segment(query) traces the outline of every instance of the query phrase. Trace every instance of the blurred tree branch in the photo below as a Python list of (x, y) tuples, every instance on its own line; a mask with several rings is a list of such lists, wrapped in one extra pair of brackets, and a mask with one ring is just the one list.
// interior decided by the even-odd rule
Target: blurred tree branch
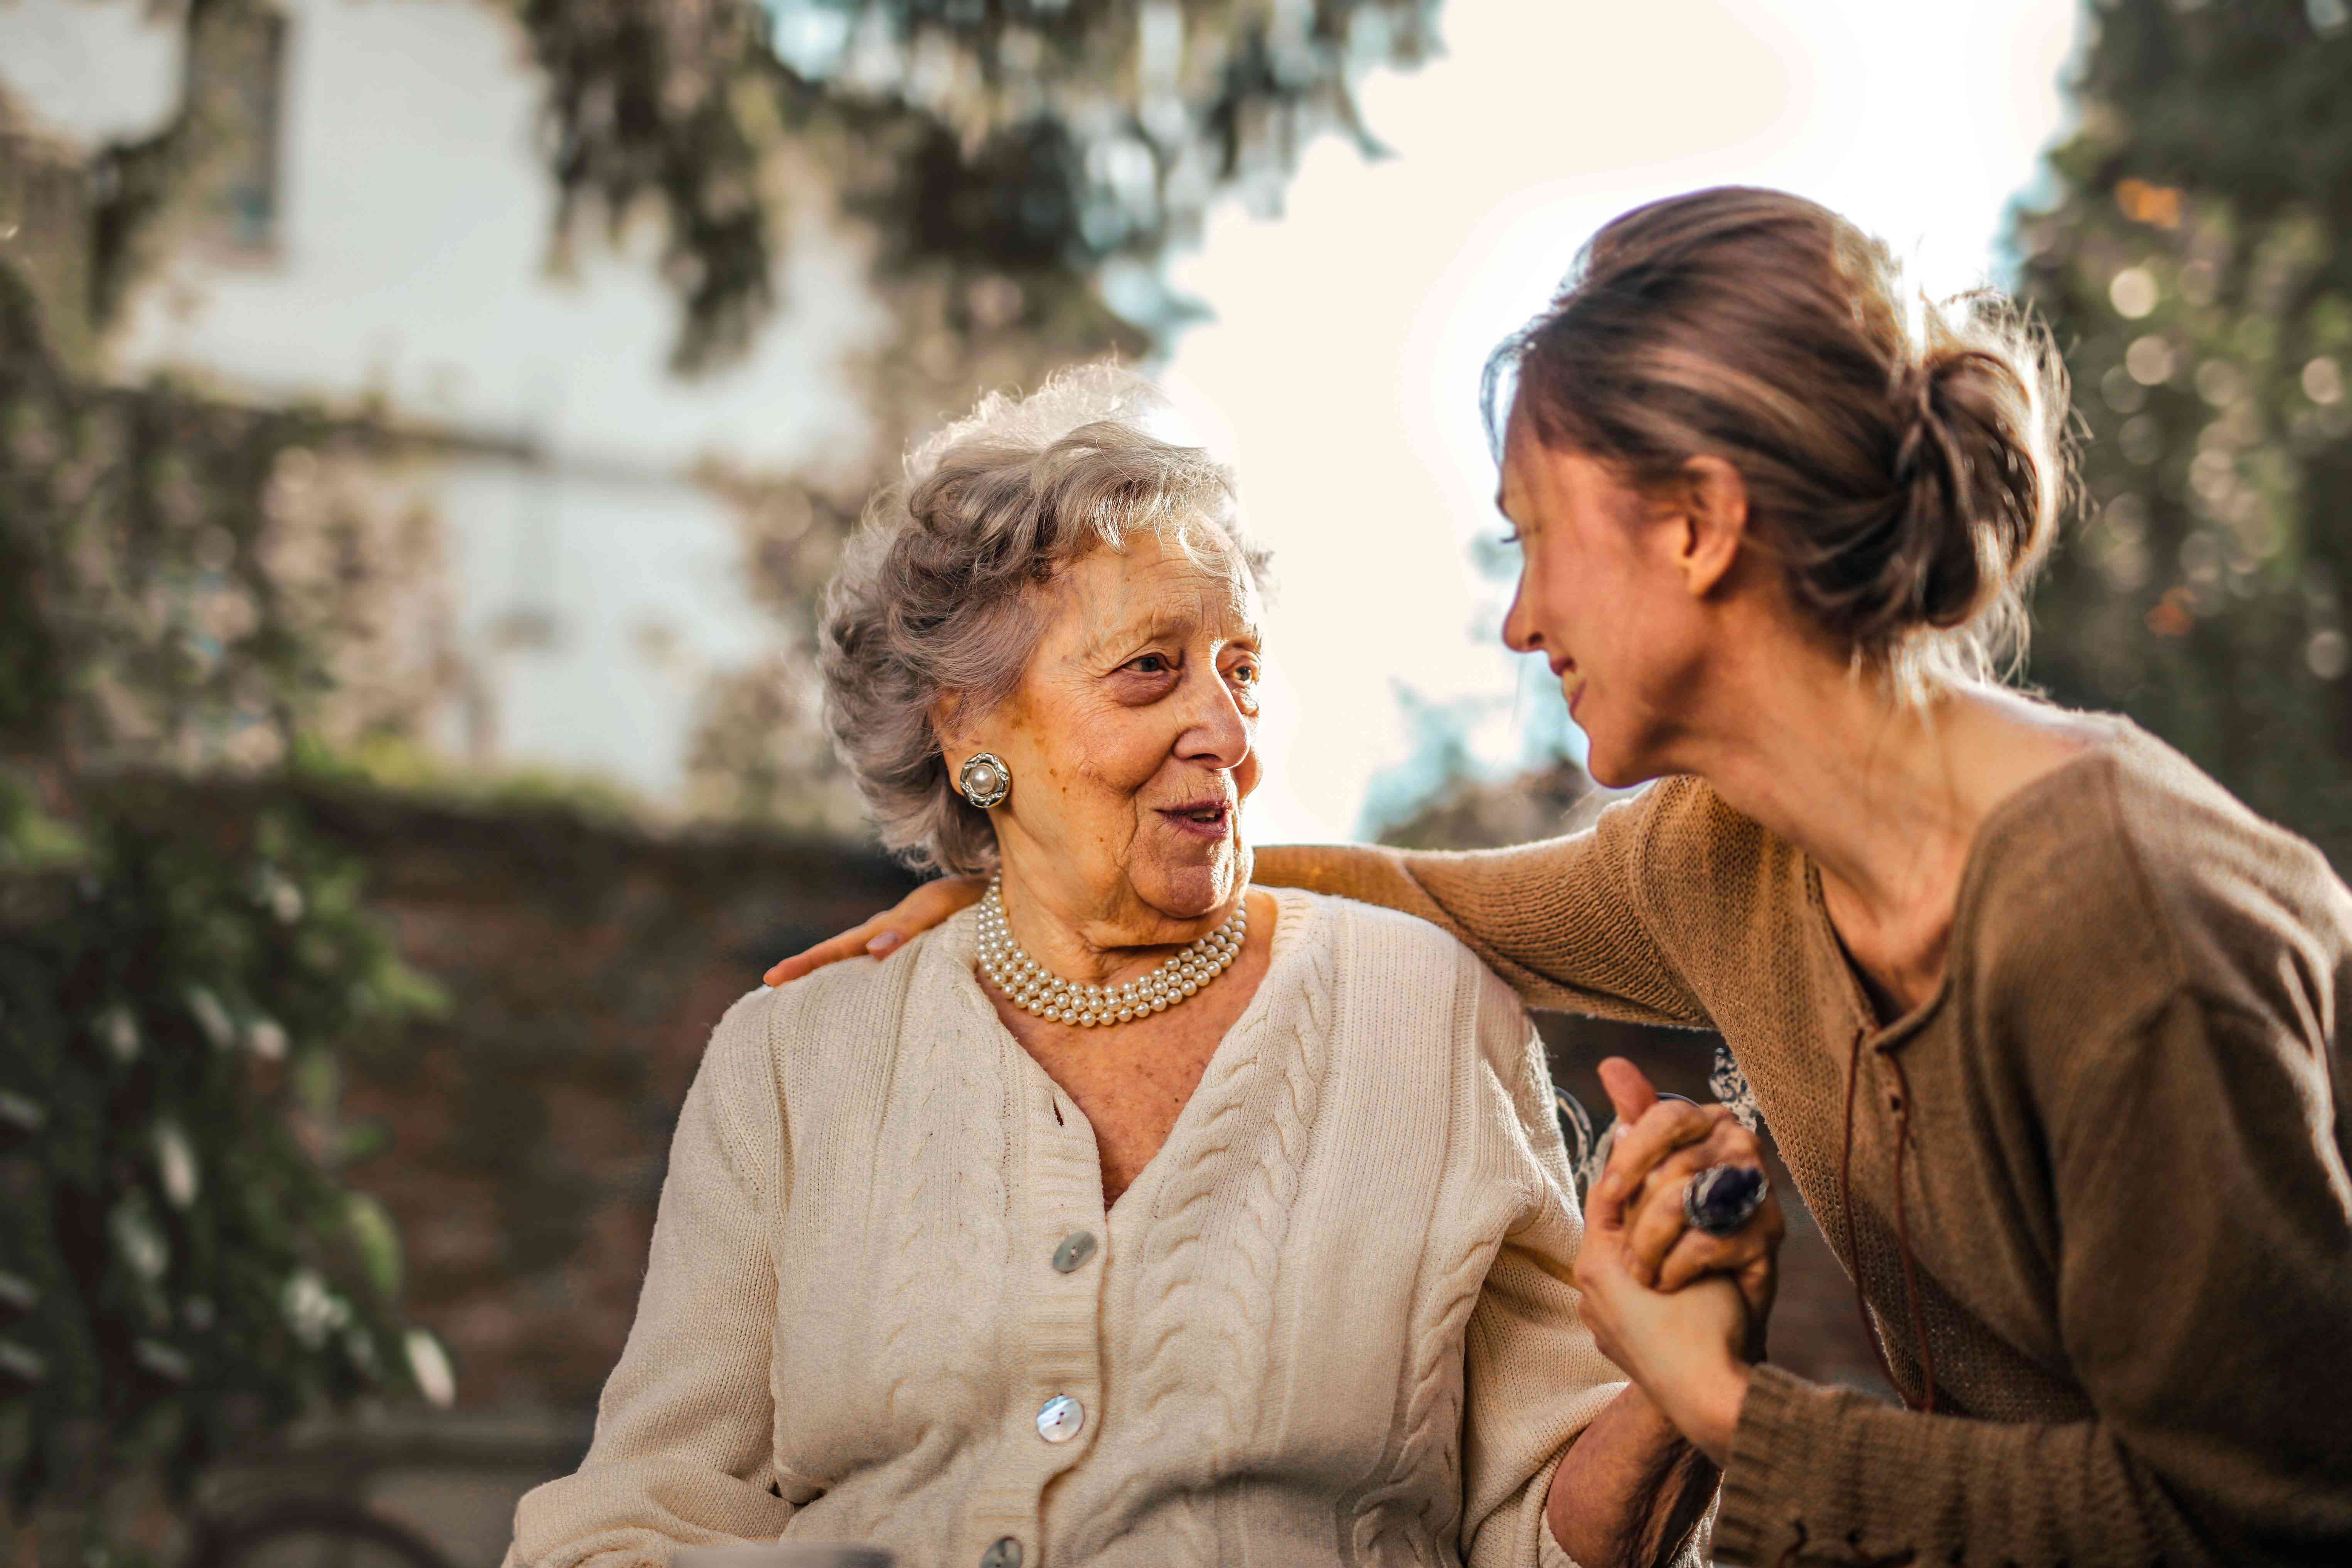
[(2068, 357), (2086, 436), (2082, 466), (2088, 517), (2065, 539), (2037, 603), (2032, 674), (2062, 700), (2123, 710), (2182, 749), (2255, 808), (2315, 838), (2341, 868), (2352, 867), (2352, 658), (2344, 597), (2352, 581), (2352, 26), (2336, 0), (2266, 0), (2191, 8), (2163, 0), (2112, 0), (2095, 8), (2079, 83), (2080, 127), (2049, 159), (2061, 195), (2047, 207), (2019, 212), (2013, 228), (2026, 289), (2051, 319)]
[(740, 352), (773, 307), (777, 215), (787, 197), (772, 164), (787, 139), (818, 139), (841, 151), (846, 205), (885, 239), (885, 267), (936, 263), (1024, 277), (1034, 300), (1045, 279), (1082, 287), (1114, 261), (1154, 264), (1170, 245), (1192, 237), (1212, 201), (1236, 191), (1271, 207), (1307, 141), (1334, 129), (1375, 150), (1357, 114), (1352, 84), (1373, 64), (1414, 65), (1433, 49), (1436, 0), (523, 0), (519, 11), (548, 83), (549, 153), (569, 233), (593, 210), (615, 228), (649, 208), (667, 222), (665, 270), (686, 307), (679, 363), (702, 366)]

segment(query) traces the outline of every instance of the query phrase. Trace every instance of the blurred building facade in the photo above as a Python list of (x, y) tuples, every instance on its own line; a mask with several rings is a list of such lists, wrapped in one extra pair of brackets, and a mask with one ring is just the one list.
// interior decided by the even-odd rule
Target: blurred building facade
[[(680, 309), (656, 265), (659, 222), (614, 218), (609, 247), (564, 242), (545, 164), (544, 86), (513, 14), (473, 0), (289, 0), (206, 28), (137, 0), (0, 5), (0, 85), (10, 129), (7, 258), (39, 281), (53, 337), (71, 363), (117, 384), (170, 381), (241, 405), (307, 405), (376, 424), (404, 437), (366, 472), (336, 475), (359, 504), (431, 540), (408, 565), (429, 574), (436, 605), (409, 614), (399, 696), (329, 716), (328, 737), (355, 747), (395, 740), (412, 764), (546, 770), (611, 782), (665, 814), (736, 811), (749, 771), (759, 812), (805, 826), (856, 826), (793, 683), (805, 669), (789, 606), (774, 604), (778, 554), (791, 591), (820, 581), (858, 494), (889, 466), (908, 426), (950, 414), (972, 385), (1030, 375), (1051, 358), (1015, 328), (976, 342), (1019, 305), (1010, 282), (964, 303), (982, 331), (942, 335), (937, 302), (876, 281), (873, 237), (840, 211), (835, 183), (817, 156), (799, 161), (777, 288), (785, 302), (742, 360), (694, 377), (672, 372)], [(213, 128), (198, 170), (183, 158), (155, 218), (92, 280), (90, 189), (126, 177), (95, 153), (158, 139), (191, 102)], [(875, 391), (903, 361), (919, 362), (903, 419)], [(757, 757), (723, 735), (747, 711), (771, 730)]]
[[(618, 261), (562, 278), (548, 263), (551, 201), (532, 140), (537, 93), (513, 23), (488, 5), (417, 0), (381, 5), (292, 0), (260, 37), (203, 57), (167, 17), (137, 26), (138, 4), (0, 7), (0, 84), (61, 169), (101, 138), (154, 130), (187, 93), (226, 99), (238, 143), (220, 178), (187, 195), (178, 236), (122, 303), (104, 371), (127, 382), (165, 374), (240, 402), (311, 402), (452, 439), (417, 444), (370, 479), (377, 507), (435, 520), (446, 607), (413, 673), (429, 686), (409, 716), (414, 741), (479, 767), (543, 766), (604, 776), (656, 801), (681, 800), (702, 678), (754, 664), (769, 634), (744, 578), (736, 514), (689, 470), (703, 459), (791, 466), (866, 440), (863, 406), (845, 384), (845, 358), (878, 336), (877, 313), (849, 247), (813, 218), (796, 237), (793, 285), (803, 303), (724, 387), (676, 387), (665, 365), (671, 311), (656, 280)], [(69, 237), (85, 230), (51, 199), (20, 220), (58, 306), (89, 290)], [(62, 332), (79, 359), (96, 355), (87, 324)], [(163, 66), (125, 71), (123, 58), (165, 56)], [(85, 313), (54, 308), (51, 321), (87, 321)]]

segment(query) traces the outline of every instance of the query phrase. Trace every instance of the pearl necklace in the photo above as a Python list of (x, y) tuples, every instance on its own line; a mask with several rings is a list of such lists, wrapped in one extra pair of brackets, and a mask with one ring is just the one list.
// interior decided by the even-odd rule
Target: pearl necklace
[(1142, 979), (1112, 987), (1071, 983), (1053, 974), (1029, 956), (1012, 935), (1001, 897), (1001, 878), (992, 880), (981, 906), (978, 949), (981, 969), (1014, 1005), (1046, 1020), (1087, 1027), (1121, 1024), (1165, 1010), (1196, 994), (1234, 963), (1243, 950), (1247, 924), (1244, 900), (1220, 928), (1192, 943)]

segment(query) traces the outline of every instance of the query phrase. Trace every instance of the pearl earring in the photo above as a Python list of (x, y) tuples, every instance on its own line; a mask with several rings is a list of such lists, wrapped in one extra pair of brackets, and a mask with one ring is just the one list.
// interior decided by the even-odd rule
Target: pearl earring
[(1000, 756), (987, 751), (974, 755), (962, 765), (958, 777), (959, 789), (971, 805), (982, 809), (992, 808), (1003, 803), (1009, 794), (1011, 780), (1010, 770)]

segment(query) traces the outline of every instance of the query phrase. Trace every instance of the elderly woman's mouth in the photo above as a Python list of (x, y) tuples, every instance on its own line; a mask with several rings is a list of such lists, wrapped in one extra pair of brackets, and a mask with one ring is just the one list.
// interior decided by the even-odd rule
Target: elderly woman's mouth
[(1181, 832), (1209, 838), (1223, 837), (1231, 826), (1233, 808), (1229, 803), (1215, 804), (1161, 809), (1159, 813)]

